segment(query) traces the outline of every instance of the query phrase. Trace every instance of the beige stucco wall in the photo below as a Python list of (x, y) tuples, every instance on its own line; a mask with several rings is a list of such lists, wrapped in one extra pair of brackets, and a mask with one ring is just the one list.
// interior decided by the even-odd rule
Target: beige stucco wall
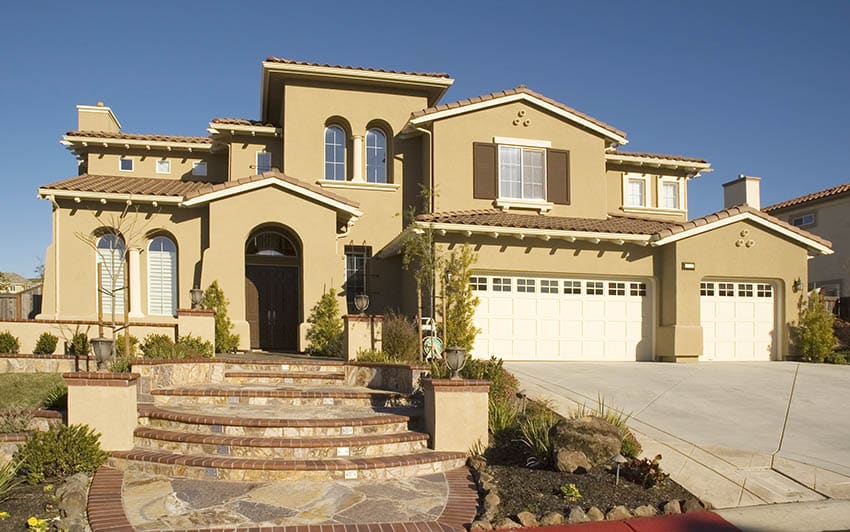
[(137, 425), (137, 387), (135, 383), (128, 386), (82, 386), (69, 383), (68, 392), (68, 424), (85, 424), (101, 434), (100, 442), (102, 450), (109, 451), (131, 450), (134, 446), (133, 433)]
[(246, 135), (243, 136), (235, 136), (229, 144), (227, 169), (229, 181), (257, 174), (257, 153), (264, 151), (271, 153), (271, 167), (281, 169), (282, 164), (281, 155), (281, 139), (277, 137), (260, 136), (254, 137)]
[(678, 175), (673, 171), (665, 170), (663, 174), (679, 178), (679, 185), (682, 191), (682, 212), (671, 212), (667, 211), (655, 212), (651, 209), (643, 209), (639, 212), (628, 212), (624, 209), (623, 186), (623, 175), (627, 172), (647, 173), (649, 176), (649, 190), (651, 206), (657, 208), (659, 204), (659, 174), (652, 173), (646, 167), (624, 168), (613, 168), (610, 164), (606, 173), (608, 213), (616, 215), (645, 218), (660, 220), (687, 221), (688, 181), (683, 175)]
[[(164, 179), (178, 179), (201, 180), (213, 182), (223, 182), (227, 176), (227, 153), (212, 154), (198, 151), (189, 152), (184, 149), (174, 150), (170, 152), (162, 149), (148, 151), (143, 148), (137, 148), (129, 150), (109, 148), (90, 152), (87, 156), (88, 174), (98, 175), (157, 178)], [(193, 162), (207, 161), (207, 177), (192, 176)], [(156, 160), (168, 159), (171, 163), (171, 172), (167, 174), (156, 173)], [(118, 162), (123, 155), (134, 159), (134, 166), (133, 171), (121, 171)]]
[(469, 452), (478, 446), (486, 447), (488, 440), (488, 412), (489, 402), (488, 385), (472, 387), (452, 386), (445, 386), (445, 381), (433, 381), (425, 380), (423, 384), (425, 408), (425, 417), (426, 429), (431, 437), (429, 445), (433, 449), (439, 451)]

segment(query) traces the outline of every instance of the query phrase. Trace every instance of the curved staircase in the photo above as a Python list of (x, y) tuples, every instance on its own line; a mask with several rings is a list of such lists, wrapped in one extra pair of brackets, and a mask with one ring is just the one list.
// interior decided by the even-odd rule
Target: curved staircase
[(405, 406), (405, 397), (397, 393), (345, 385), (344, 368), (340, 362), (295, 361), (267, 361), (225, 362), (222, 382), (150, 390), (153, 403), (139, 405), (139, 425), (135, 431), (135, 449), (128, 451), (113, 452), (109, 462), (115, 467), (168, 476), (212, 480), (263, 481), (293, 479), (380, 479), (417, 476), (449, 471), (465, 464), (465, 453), (437, 452), (427, 449), (428, 435), (410, 429), (412, 415), (418, 413)]

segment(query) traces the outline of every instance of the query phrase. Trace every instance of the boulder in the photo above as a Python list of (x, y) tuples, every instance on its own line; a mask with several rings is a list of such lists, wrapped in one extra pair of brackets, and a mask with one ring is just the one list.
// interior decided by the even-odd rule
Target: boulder
[(563, 448), (556, 451), (555, 462), (556, 471), (571, 473), (586, 473), (592, 466), (583, 452), (564, 449)]
[(481, 530), (486, 531), (493, 530), (493, 527), (489, 520), (483, 519), (478, 519), (473, 521), (470, 528), (472, 530)]
[(681, 508), (680, 504), (678, 500), (672, 500), (665, 503), (662, 507), (662, 512), (664, 515), (679, 514), (681, 513)]
[(606, 519), (610, 521), (614, 521), (623, 520), (633, 517), (630, 511), (624, 506), (620, 505), (615, 507), (608, 511), (606, 515)]
[(586, 513), (587, 518), (591, 521), (603, 521), (605, 518), (605, 514), (598, 508), (594, 506), (589, 509)]
[(505, 518), (495, 524), (494, 529), (513, 529), (520, 528), (523, 526), (509, 518)]
[(568, 522), (572, 524), (579, 523), (583, 523), (591, 521), (591, 520), (581, 507), (573, 507), (570, 511), (568, 518)]
[(654, 506), (650, 505), (643, 505), (635, 508), (632, 512), (635, 517), (651, 517), (657, 515), (657, 510)]
[(538, 527), (538, 522), (535, 514), (531, 512), (527, 511), (523, 511), (518, 513), (516, 517), (520, 524), (524, 527)]
[(695, 498), (690, 498), (685, 501), (682, 507), (682, 512), (687, 513), (702, 511), (705, 509), (699, 500)]
[(64, 516), (71, 518), (79, 516), (85, 516), (87, 501), (87, 495), (84, 491), (66, 491), (60, 499), (58, 505), (58, 506)]
[(491, 491), (484, 497), (484, 507), (485, 513), (490, 514), (495, 514), (497, 510), (500, 503), (500, 499), (498, 495), (495, 491)]
[(592, 465), (598, 465), (609, 462), (611, 458), (620, 453), (621, 447), (621, 436), (618, 428), (604, 419), (592, 415), (579, 418), (562, 420), (550, 429), (550, 437), (556, 453), (562, 449), (582, 452)]
[(561, 513), (557, 512), (549, 512), (544, 514), (539, 521), (540, 526), (546, 526), (559, 525), (564, 523), (564, 517)]

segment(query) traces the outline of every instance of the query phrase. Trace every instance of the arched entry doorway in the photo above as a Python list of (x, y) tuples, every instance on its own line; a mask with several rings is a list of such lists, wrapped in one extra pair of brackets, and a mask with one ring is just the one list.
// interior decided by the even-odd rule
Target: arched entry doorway
[(298, 331), (300, 300), (300, 247), (297, 239), (289, 231), (276, 227), (264, 227), (254, 231), (247, 240), (245, 250), (246, 320), (250, 323), (251, 349), (295, 351), (298, 347)]

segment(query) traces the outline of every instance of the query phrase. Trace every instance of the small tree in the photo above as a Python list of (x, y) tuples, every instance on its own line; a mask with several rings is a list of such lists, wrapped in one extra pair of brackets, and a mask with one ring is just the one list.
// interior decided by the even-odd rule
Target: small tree
[(479, 300), (474, 294), (469, 283), (471, 268), (477, 259), (475, 251), (468, 245), (464, 245), (457, 249), (451, 251), (446, 259), (442, 270), (444, 307), (444, 315), (441, 321), (441, 329), (440, 334), (444, 338), (446, 346), (459, 346), (471, 352), (476, 335), (479, 331), (473, 324), (473, 316)]
[(812, 291), (806, 301), (801, 295), (799, 306), (799, 315), (798, 324), (792, 331), (794, 344), (803, 361), (810, 362), (824, 362), (832, 352), (835, 346), (836, 340), (833, 328), (834, 316), (825, 308), (823, 295), (816, 291)]
[(327, 290), (312, 309), (307, 321), (310, 325), (306, 338), (309, 344), (309, 350), (323, 356), (340, 357), (342, 353), (342, 347), (343, 329), (337, 297), (332, 290)]
[(205, 291), (203, 297), (201, 304), (203, 308), (215, 311), (214, 323), (215, 325), (215, 351), (218, 353), (233, 353), (237, 350), (239, 343), (240, 336), (231, 332), (234, 326), (227, 312), (228, 300), (225, 296), (216, 279)]

